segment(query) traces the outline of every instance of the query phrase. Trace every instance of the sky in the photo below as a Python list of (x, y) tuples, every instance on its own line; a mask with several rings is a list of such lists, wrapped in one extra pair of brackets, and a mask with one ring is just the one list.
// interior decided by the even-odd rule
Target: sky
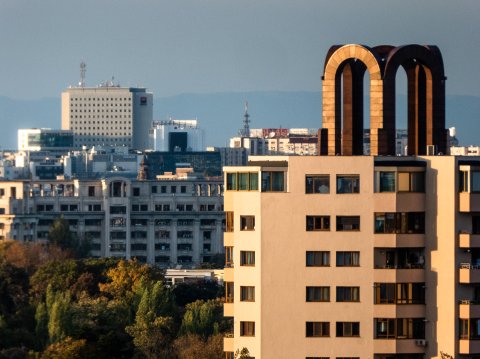
[(321, 91), (321, 76), (325, 56), (330, 46), (336, 44), (357, 43), (373, 46), (383, 44), (400, 45), (413, 43), (437, 45), (442, 50), (447, 78), (447, 94), (480, 96), (480, 72), (474, 59), (480, 58), (480, 0), (445, 1), (441, 0), (215, 0), (0, 0), (0, 95), (18, 99), (38, 99), (46, 97), (58, 97), (64, 88), (78, 83), (80, 61), (86, 62), (86, 85), (94, 86), (113, 77), (121, 86), (144, 86), (154, 93), (155, 98), (188, 93), (202, 93), (260, 91)]

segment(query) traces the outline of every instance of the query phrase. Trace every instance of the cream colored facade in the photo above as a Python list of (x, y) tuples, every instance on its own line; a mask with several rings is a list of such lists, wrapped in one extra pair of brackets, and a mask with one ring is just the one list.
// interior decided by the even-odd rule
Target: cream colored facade
[(96, 87), (72, 87), (65, 90), (62, 94), (62, 130), (73, 130), (75, 136), (74, 143), (75, 147), (110, 146), (123, 146), (143, 150), (149, 148), (149, 132), (153, 117), (153, 96), (143, 88), (127, 88), (107, 85)]
[(227, 255), (225, 316), (233, 318), (233, 331), (224, 340), (226, 358), (233, 358), (235, 350), (247, 347), (254, 358), (326, 358), (399, 359), (440, 358), (442, 352), (457, 358), (479, 358), (480, 352), (480, 158), (455, 156), (381, 157), (368, 156), (282, 157), (249, 157), (249, 167), (225, 167), (225, 208), (227, 219), (224, 240)]

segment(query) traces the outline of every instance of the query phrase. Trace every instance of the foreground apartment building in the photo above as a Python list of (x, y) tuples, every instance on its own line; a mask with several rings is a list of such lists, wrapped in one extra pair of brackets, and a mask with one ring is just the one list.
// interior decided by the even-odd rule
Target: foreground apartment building
[[(236, 351), (246, 347), (255, 359), (291, 358), (310, 359), (381, 359), (480, 358), (480, 156), (446, 156), (447, 134), (445, 127), (445, 79), (441, 54), (437, 47), (418, 45), (368, 47), (360, 45), (337, 45), (328, 51), (323, 74), (323, 117), (318, 146), (319, 156), (311, 157), (250, 157), (247, 167), (225, 167), (225, 191), (226, 231), (224, 239), (227, 263), (225, 270), (226, 298), (224, 315), (233, 318), (233, 330), (223, 341), (227, 359), (233, 358)], [(407, 156), (395, 156), (395, 75), (400, 66), (407, 70), (408, 105)], [(370, 156), (363, 156), (363, 75), (368, 70), (370, 77)]]
[(400, 157), (396, 158), (367, 156), (299, 157), (251, 157), (248, 167), (226, 167), (225, 209), (227, 214), (225, 245), (228, 261), (225, 271), (226, 292), (225, 315), (234, 317), (234, 336), (225, 339), (225, 351), (231, 353), (246, 346), (254, 358), (410, 358), (414, 359), (440, 357), (440, 352), (468, 359), (480, 354), (480, 181), (480, 158), (445, 156)]
[(89, 238), (92, 242), (92, 255), (98, 257), (136, 258), (140, 261), (164, 267), (180, 265), (184, 267), (192, 267), (204, 262), (209, 262), (215, 254), (223, 253), (223, 186), (220, 179), (189, 177), (184, 179), (166, 175), (156, 180), (140, 180), (119, 176), (100, 179), (29, 180), (0, 181), (0, 239), (13, 239), (21, 241), (41, 241), (47, 239), (49, 228), (55, 219), (62, 215), (70, 224), (70, 229), (80, 238)]

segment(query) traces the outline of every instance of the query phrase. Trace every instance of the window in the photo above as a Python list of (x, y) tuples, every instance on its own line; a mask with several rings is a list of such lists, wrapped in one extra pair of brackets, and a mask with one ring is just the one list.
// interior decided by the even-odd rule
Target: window
[(113, 214), (126, 214), (126, 207), (124, 206), (110, 206), (110, 213)]
[(360, 287), (337, 287), (336, 290), (336, 301), (339, 302), (359, 302), (360, 300)]
[(88, 189), (88, 196), (90, 197), (94, 197), (95, 195), (95, 187), (93, 186), (89, 186)]
[(182, 193), (186, 193), (186, 186), (180, 186), (180, 192)]
[(157, 186), (152, 186), (151, 188), (151, 192), (152, 194), (156, 194), (157, 192)]
[(230, 211), (226, 211), (226, 223), (225, 232), (233, 232), (234, 230), (234, 212)]
[(336, 265), (337, 267), (350, 266), (359, 266), (359, 259), (360, 253), (356, 251), (348, 252), (338, 251), (340, 252), (336, 252)]
[(285, 190), (284, 181), (284, 171), (262, 171), (262, 192), (281, 192)]
[(326, 231), (330, 230), (330, 216), (306, 216), (306, 230), (309, 231)]
[(243, 266), (255, 266), (255, 252), (253, 251), (241, 251), (240, 254), (240, 265)]
[(89, 204), (88, 207), (88, 211), (95, 211), (93, 212), (101, 211), (101, 205), (99, 204)]
[(425, 283), (374, 283), (374, 304), (425, 304)]
[(309, 194), (316, 193), (321, 193), (326, 194), (330, 192), (330, 179), (329, 175), (307, 175), (306, 178), (305, 189), (305, 193)]
[(330, 264), (330, 252), (326, 251), (307, 251), (306, 254), (306, 266), (309, 267), (314, 267), (329, 266)]
[(100, 219), (85, 219), (85, 225), (88, 226), (100, 226), (102, 224), (102, 220)]
[(330, 323), (328, 322), (306, 322), (306, 337), (329, 337), (330, 335)]
[(253, 286), (241, 286), (240, 289), (240, 301), (253, 302), (255, 301), (255, 287)]
[(114, 217), (110, 219), (110, 226), (113, 227), (125, 227), (126, 225), (126, 219), (122, 217)]
[(329, 302), (330, 300), (330, 287), (326, 286), (307, 286), (306, 289), (306, 301), (309, 302)]
[(355, 193), (359, 193), (360, 191), (360, 180), (359, 175), (341, 175), (337, 176), (337, 194)]
[(172, 193), (176, 193), (176, 186), (171, 186), (170, 191)]
[(166, 193), (167, 191), (167, 186), (161, 186), (161, 193)]
[(398, 192), (425, 192), (425, 172), (398, 172)]
[(360, 216), (337, 216), (336, 219), (336, 230), (339, 231), (359, 231), (360, 229)]
[(375, 339), (425, 339), (425, 323), (423, 318), (375, 318), (374, 321)]
[(251, 337), (255, 336), (255, 322), (247, 321), (241, 321), (240, 324), (240, 336), (251, 336)]
[(380, 172), (379, 175), (379, 191), (377, 192), (395, 192), (396, 188), (395, 189), (396, 176), (396, 172)]
[(255, 191), (258, 190), (258, 173), (254, 172), (241, 172), (237, 173), (227, 173), (226, 178), (227, 190)]
[(339, 337), (358, 337), (359, 335), (360, 322), (336, 322), (336, 336)]
[(140, 188), (138, 187), (134, 187), (133, 186), (132, 191), (133, 196), (140, 196)]
[(246, 216), (240, 216), (240, 226), (241, 226), (240, 230), (243, 231), (253, 231), (255, 228), (255, 216), (251, 216), (250, 215)]
[(480, 234), (480, 216), (476, 215), (472, 215), (472, 234)]
[(379, 234), (379, 233), (416, 234), (425, 234), (425, 212), (408, 212), (404, 213), (394, 212), (389, 213), (375, 213), (375, 233)]
[(234, 301), (234, 282), (225, 282), (225, 302), (228, 303), (233, 303)]

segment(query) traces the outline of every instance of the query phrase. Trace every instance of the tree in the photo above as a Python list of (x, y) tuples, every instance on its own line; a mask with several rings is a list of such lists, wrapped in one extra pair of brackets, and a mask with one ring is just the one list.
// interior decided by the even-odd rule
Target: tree
[(89, 238), (84, 238), (81, 240), (73, 233), (70, 230), (70, 226), (68, 221), (62, 216), (54, 221), (49, 229), (48, 236), (49, 243), (52, 245), (57, 246), (64, 250), (72, 253), (76, 257), (81, 258), (85, 257), (89, 254), (91, 247), (91, 242)]
[(240, 350), (239, 348), (235, 353), (235, 359), (252, 359), (255, 357), (250, 356), (250, 353), (248, 349), (244, 347)]
[(86, 339), (75, 340), (70, 337), (65, 337), (62, 341), (52, 344), (41, 354), (40, 359), (80, 359), (85, 357)]
[(180, 332), (183, 334), (196, 334), (205, 339), (213, 334), (218, 334), (221, 330), (225, 329), (223, 313), (223, 303), (219, 300), (210, 300), (206, 302), (202, 301), (198, 301), (188, 304), (183, 319)]
[(48, 307), (48, 312), (49, 318), (48, 325), (49, 343), (55, 343), (61, 340), (65, 339), (71, 330), (71, 322), (70, 311), (71, 297), (69, 291), (65, 292), (55, 292), (53, 300)]
[(82, 263), (71, 259), (61, 261), (57, 260), (48, 262), (39, 268), (30, 279), (31, 288), (30, 291), (34, 300), (37, 302), (45, 297), (47, 289), (49, 285), (54, 292), (62, 291), (73, 286), (77, 281), (80, 275), (83, 270)]
[(179, 359), (189, 359), (193, 358), (198, 359), (224, 359), (223, 344), (223, 335), (219, 334), (209, 337), (205, 342), (200, 336), (191, 334), (179, 337), (175, 342), (175, 348)]
[(185, 282), (177, 284), (173, 289), (175, 300), (178, 306), (185, 307), (189, 303), (194, 302), (198, 300), (203, 300), (205, 301), (218, 298), (224, 296), (225, 291), (223, 286), (219, 285), (216, 281), (200, 281), (196, 282)]

